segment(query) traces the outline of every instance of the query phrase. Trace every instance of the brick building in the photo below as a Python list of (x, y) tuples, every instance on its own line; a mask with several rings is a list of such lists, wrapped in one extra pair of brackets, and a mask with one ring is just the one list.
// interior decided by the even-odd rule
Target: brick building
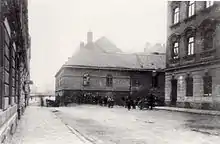
[(215, 109), (220, 109), (220, 77), (219, 79), (220, 71), (220, 24), (220, 3), (216, 1), (168, 1), (168, 7), (167, 34), (168, 34), (166, 54), (166, 72), (165, 81), (166, 85), (165, 90), (165, 100), (167, 104), (190, 108)]
[(8, 143), (10, 136), (14, 133), (18, 120), (23, 112), (25, 107), (29, 92), (29, 85), (28, 85), (30, 78), (29, 71), (30, 49), (30, 40), (28, 30), (27, 0), (0, 0), (1, 5), (0, 8), (0, 61), (0, 123), (0, 139), (1, 143)]
[[(81, 93), (83, 95), (87, 95), (106, 96), (110, 95), (115, 97), (117, 104), (121, 105), (121, 98), (127, 96), (136, 92), (142, 88), (150, 88), (152, 84), (152, 80), (156, 81), (155, 82), (155, 86), (159, 88), (162, 93), (164, 93), (164, 84), (165, 78), (163, 70), (165, 67), (165, 54), (126, 54), (124, 53), (105, 37), (100, 38), (94, 42), (92, 32), (88, 32), (87, 37), (87, 44), (81, 43), (80, 46), (79, 51), (74, 54), (59, 70), (56, 75), (56, 94), (65, 97), (71, 97), (73, 102), (77, 93)], [(153, 71), (155, 71), (155, 76), (153, 76)]]

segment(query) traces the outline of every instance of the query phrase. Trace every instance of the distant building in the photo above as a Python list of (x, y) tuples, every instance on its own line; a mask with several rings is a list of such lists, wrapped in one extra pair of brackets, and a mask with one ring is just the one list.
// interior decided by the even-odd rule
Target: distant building
[(166, 53), (166, 49), (165, 45), (160, 43), (156, 43), (155, 45), (149, 44), (151, 43), (147, 43), (145, 44), (144, 53), (156, 53), (154, 52), (164, 54)]
[[(78, 93), (81, 93), (81, 95), (89, 95), (104, 96), (109, 95), (115, 97), (117, 104), (122, 104), (121, 98), (129, 95), (136, 92), (141, 88), (150, 88), (152, 84), (153, 79), (155, 79), (155, 87), (158, 87), (164, 93), (164, 74), (163, 70), (165, 67), (165, 55), (155, 54), (125, 54), (119, 49), (111, 42), (105, 37), (103, 37), (94, 42), (92, 38), (92, 32), (88, 32), (87, 37), (87, 43), (85, 44), (81, 42), (80, 46), (80, 50), (71, 57), (60, 69), (56, 74), (56, 95), (64, 98), (68, 97), (72, 99), (71, 101), (75, 101), (75, 98)], [(155, 77), (153, 77), (153, 70), (156, 70)]]
[(220, 78), (219, 80), (220, 72), (220, 49), (219, 51), (220, 43), (220, 18), (219, 16), (220, 2), (214, 1), (168, 1), (168, 23), (167, 27), (168, 31), (167, 47), (166, 52), (166, 78), (165, 97), (167, 104), (174, 106), (191, 108), (214, 109), (220, 109)]

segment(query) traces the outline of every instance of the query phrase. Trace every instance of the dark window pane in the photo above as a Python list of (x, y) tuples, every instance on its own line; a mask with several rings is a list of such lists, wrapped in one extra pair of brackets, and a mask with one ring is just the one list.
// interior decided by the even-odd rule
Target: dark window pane
[(187, 79), (186, 77), (186, 96), (193, 96), (193, 78), (192, 77), (188, 77)]
[(212, 77), (210, 76), (205, 76), (203, 79), (204, 84), (203, 82), (204, 93), (204, 96), (210, 96), (212, 93)]

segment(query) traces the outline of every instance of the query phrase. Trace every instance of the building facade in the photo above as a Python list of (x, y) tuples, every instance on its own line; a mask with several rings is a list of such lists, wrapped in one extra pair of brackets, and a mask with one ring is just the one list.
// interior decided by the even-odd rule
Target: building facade
[(28, 29), (27, 0), (0, 0), (1, 5), (0, 8), (0, 61), (0, 120), (0, 139), (1, 143), (7, 143), (11, 136), (15, 131), (16, 126), (18, 120), (22, 114), (27, 103), (26, 103), (29, 93), (29, 84), (30, 76), (29, 71), (30, 49), (30, 39)]
[(220, 109), (220, 77), (219, 79), (220, 71), (220, 23), (220, 3), (216, 1), (168, 1), (168, 7), (167, 34), (168, 34), (166, 54), (167, 55), (166, 59), (165, 94), (165, 100), (168, 106), (169, 105), (190, 108), (213, 109)]
[[(155, 83), (155, 87), (158, 87), (164, 94), (164, 88), (165, 74), (162, 69), (165, 68), (165, 55), (155, 54), (128, 54), (122, 53), (120, 49), (119, 49), (106, 38), (101, 38), (94, 42), (93, 42), (92, 38), (92, 34), (90, 31), (88, 34), (88, 40), (87, 44), (81, 43), (79, 51), (72, 56), (61, 68), (57, 73), (55, 77), (56, 79), (56, 96), (66, 97), (70, 97), (72, 102), (76, 102), (77, 96), (82, 97), (88, 95), (104, 97), (105, 96), (113, 96), (117, 105), (123, 105), (122, 98), (133, 94), (139, 90), (145, 88), (151, 88), (153, 79)], [(155, 76), (153, 76), (153, 71), (155, 71)]]

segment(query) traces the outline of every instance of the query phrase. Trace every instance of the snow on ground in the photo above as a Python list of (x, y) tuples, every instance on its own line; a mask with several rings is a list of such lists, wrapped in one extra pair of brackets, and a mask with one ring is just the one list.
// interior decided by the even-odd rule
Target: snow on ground
[(11, 144), (83, 144), (83, 142), (73, 133), (71, 132), (59, 118), (57, 118), (55, 114), (51, 112), (51, 109), (47, 108), (43, 108), (35, 106), (31, 106), (26, 109), (24, 116), (22, 116), (22, 118), (19, 122), (19, 124), (15, 134), (14, 135)]
[(185, 113), (162, 111), (145, 111), (135, 110), (127, 111), (125, 108), (117, 107), (110, 109), (103, 107), (88, 105), (81, 105), (83, 106), (67, 107), (62, 107), (57, 109), (60, 111), (55, 114), (62, 119), (62, 121), (72, 128), (77, 131), (86, 138), (95, 144), (167, 144), (176, 144), (178, 141), (178, 144), (215, 144), (219, 143), (220, 139), (220, 117), (216, 116), (202, 115), (189, 114)]

